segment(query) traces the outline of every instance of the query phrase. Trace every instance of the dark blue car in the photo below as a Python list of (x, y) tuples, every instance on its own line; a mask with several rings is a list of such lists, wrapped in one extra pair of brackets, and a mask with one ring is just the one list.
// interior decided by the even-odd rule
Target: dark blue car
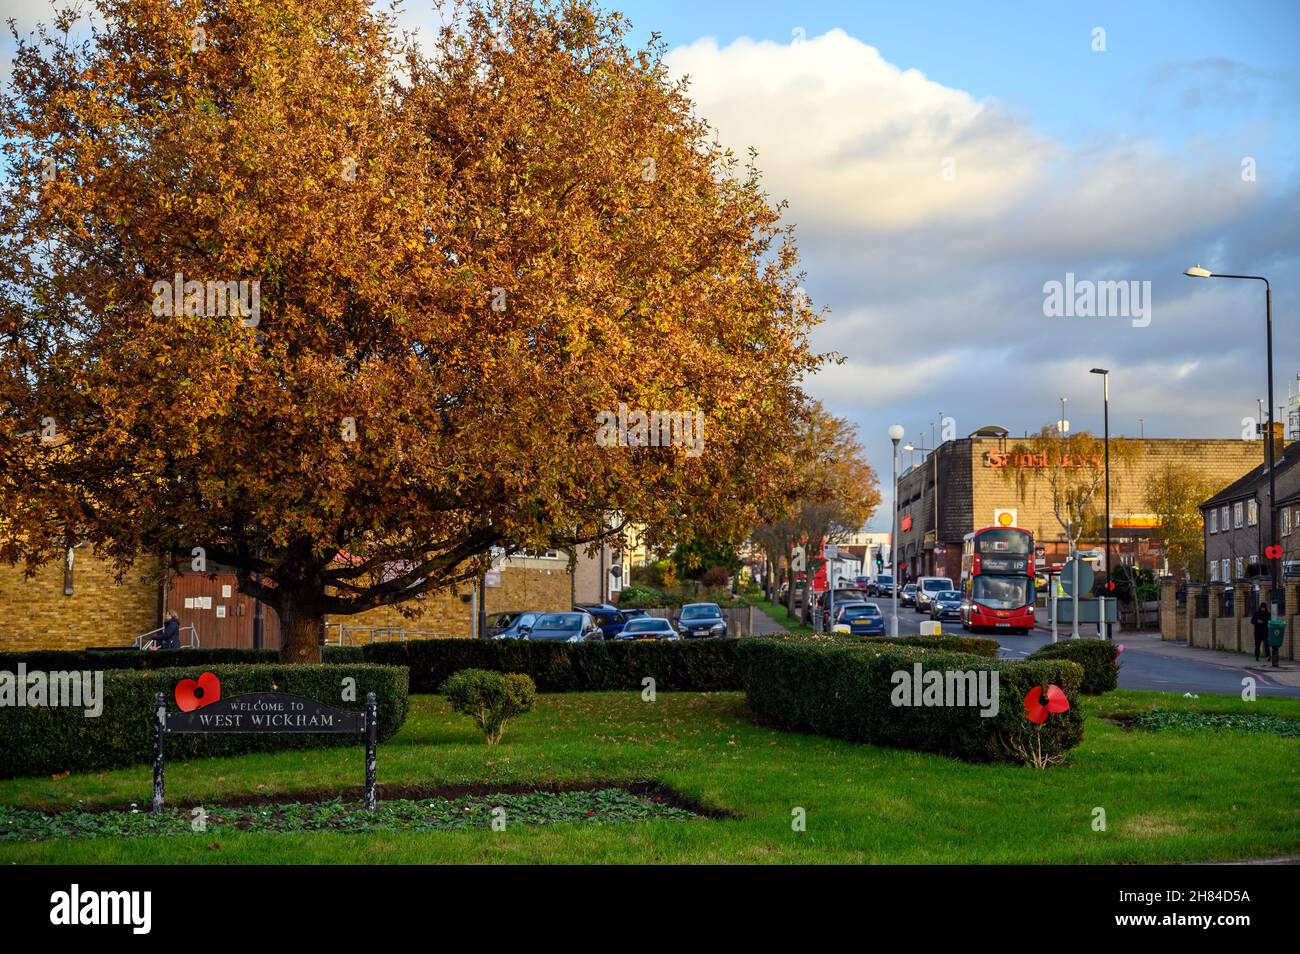
[(837, 632), (863, 636), (872, 635), (884, 635), (885, 631), (883, 614), (877, 604), (865, 602), (853, 602), (844, 604), (838, 607), (834, 629)]
[(627, 622), (627, 618), (617, 607), (607, 604), (595, 604), (574, 606), (575, 611), (588, 613), (595, 621), (606, 639), (614, 639), (621, 633)]

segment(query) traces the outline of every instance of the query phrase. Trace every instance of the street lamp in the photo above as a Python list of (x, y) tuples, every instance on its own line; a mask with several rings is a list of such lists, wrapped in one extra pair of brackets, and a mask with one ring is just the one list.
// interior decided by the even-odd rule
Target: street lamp
[[(1105, 549), (1106, 589), (1108, 593), (1114, 591), (1111, 557), (1111, 527), (1110, 504), (1108, 408), (1109, 398), (1109, 369), (1093, 368), (1090, 373), (1101, 375), (1103, 379), (1104, 413), (1105, 478)], [(1109, 626), (1107, 632), (1109, 636)]]
[[(1264, 283), (1266, 292), (1266, 343), (1268, 386), (1268, 425), (1265, 437), (1266, 451), (1266, 464), (1269, 475), (1269, 495), (1267, 511), (1268, 515), (1270, 546), (1276, 546), (1277, 537), (1276, 516), (1274, 509), (1275, 491), (1273, 366), (1271, 304), (1271, 286), (1266, 278), (1259, 276), (1213, 273), (1202, 267), (1198, 264), (1185, 270), (1184, 275), (1196, 278), (1215, 278), (1245, 280), (1257, 280)], [(1280, 558), (1269, 559), (1272, 598), (1275, 603), (1278, 599), (1280, 584), (1279, 574)]]
[(904, 428), (896, 423), (889, 428), (888, 433), (893, 446), (892, 461), (893, 505), (891, 541), (891, 573), (893, 596), (893, 611), (890, 634), (894, 637), (898, 637), (898, 595), (899, 583), (897, 571), (898, 531), (898, 480), (897, 476), (898, 446), (905, 433)]

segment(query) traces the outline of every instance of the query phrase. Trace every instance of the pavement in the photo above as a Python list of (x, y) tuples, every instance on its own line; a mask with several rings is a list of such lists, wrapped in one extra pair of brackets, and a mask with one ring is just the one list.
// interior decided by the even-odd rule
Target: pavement
[[(1190, 647), (1184, 642), (1164, 642), (1157, 633), (1116, 633), (1114, 642), (1124, 647), (1120, 660), (1119, 688), (1193, 694), (1205, 693), (1240, 696), (1245, 678), (1254, 678), (1257, 695), (1300, 698), (1300, 663), (1284, 659), (1279, 669), (1254, 661), (1253, 655)], [(1000, 644), (999, 658), (1022, 659), (1052, 641), (1050, 629), (1038, 628), (1026, 635), (990, 633), (981, 635), (994, 639)], [(906, 607), (899, 607), (898, 632), (902, 635), (916, 635), (928, 617)], [(889, 632), (893, 608), (888, 600), (879, 600)], [(757, 630), (760, 616), (772, 624), (774, 634), (784, 630), (759, 611), (754, 615)], [(944, 623), (946, 631), (961, 634), (960, 625), (949, 621)], [(1069, 639), (1069, 631), (1063, 629), (1058, 638)], [(1097, 639), (1095, 632), (1080, 637)]]

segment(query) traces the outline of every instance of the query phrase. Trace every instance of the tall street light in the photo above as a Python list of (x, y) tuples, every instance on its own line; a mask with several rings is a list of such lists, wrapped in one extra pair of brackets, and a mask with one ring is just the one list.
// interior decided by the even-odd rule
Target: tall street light
[[(1184, 271), (1187, 276), (1195, 278), (1214, 278), (1262, 281), (1266, 291), (1266, 337), (1268, 390), (1268, 425), (1265, 437), (1266, 453), (1265, 459), (1269, 477), (1269, 496), (1267, 510), (1269, 522), (1269, 545), (1275, 547), (1277, 539), (1276, 515), (1274, 510), (1275, 492), (1273, 365), (1271, 305), (1271, 286), (1266, 278), (1259, 276), (1213, 273), (1198, 264)], [(1272, 601), (1277, 601), (1280, 589), (1280, 558), (1269, 559)]]
[(893, 505), (891, 541), (891, 573), (893, 596), (893, 611), (891, 627), (891, 636), (898, 637), (898, 598), (899, 582), (897, 572), (898, 530), (898, 479), (897, 475), (898, 455), (898, 446), (905, 433), (904, 428), (896, 423), (890, 427), (888, 433), (893, 446), (892, 461)]
[(1103, 379), (1105, 470), (1105, 549), (1106, 589), (1108, 593), (1113, 592), (1114, 588), (1111, 558), (1111, 526), (1110, 503), (1108, 409), (1109, 397), (1109, 369), (1093, 368), (1090, 373), (1101, 375)]

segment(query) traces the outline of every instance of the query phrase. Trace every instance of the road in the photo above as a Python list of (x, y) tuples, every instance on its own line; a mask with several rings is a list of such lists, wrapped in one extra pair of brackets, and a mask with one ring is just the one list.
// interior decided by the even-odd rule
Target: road
[[(1196, 694), (1203, 693), (1239, 695), (1242, 689), (1242, 669), (1169, 657), (1127, 648), (1121, 655), (1119, 688)], [(1051, 641), (1050, 630), (1038, 629), (1026, 635), (987, 633), (979, 634), (999, 641), (1001, 658), (1022, 659)], [(1267, 670), (1256, 670), (1258, 695), (1300, 698), (1300, 688), (1277, 684), (1268, 678)], [(919, 634), (920, 623), (930, 618), (906, 607), (899, 607), (899, 635)], [(892, 606), (888, 598), (875, 599), (885, 614), (886, 632), (889, 632)], [(944, 623), (945, 631), (961, 633), (960, 623), (949, 621)], [(1094, 628), (1087, 624), (1083, 628), (1086, 638)], [(1068, 638), (1068, 628), (1063, 628), (1061, 635)], [(1122, 635), (1116, 642), (1123, 643)]]

